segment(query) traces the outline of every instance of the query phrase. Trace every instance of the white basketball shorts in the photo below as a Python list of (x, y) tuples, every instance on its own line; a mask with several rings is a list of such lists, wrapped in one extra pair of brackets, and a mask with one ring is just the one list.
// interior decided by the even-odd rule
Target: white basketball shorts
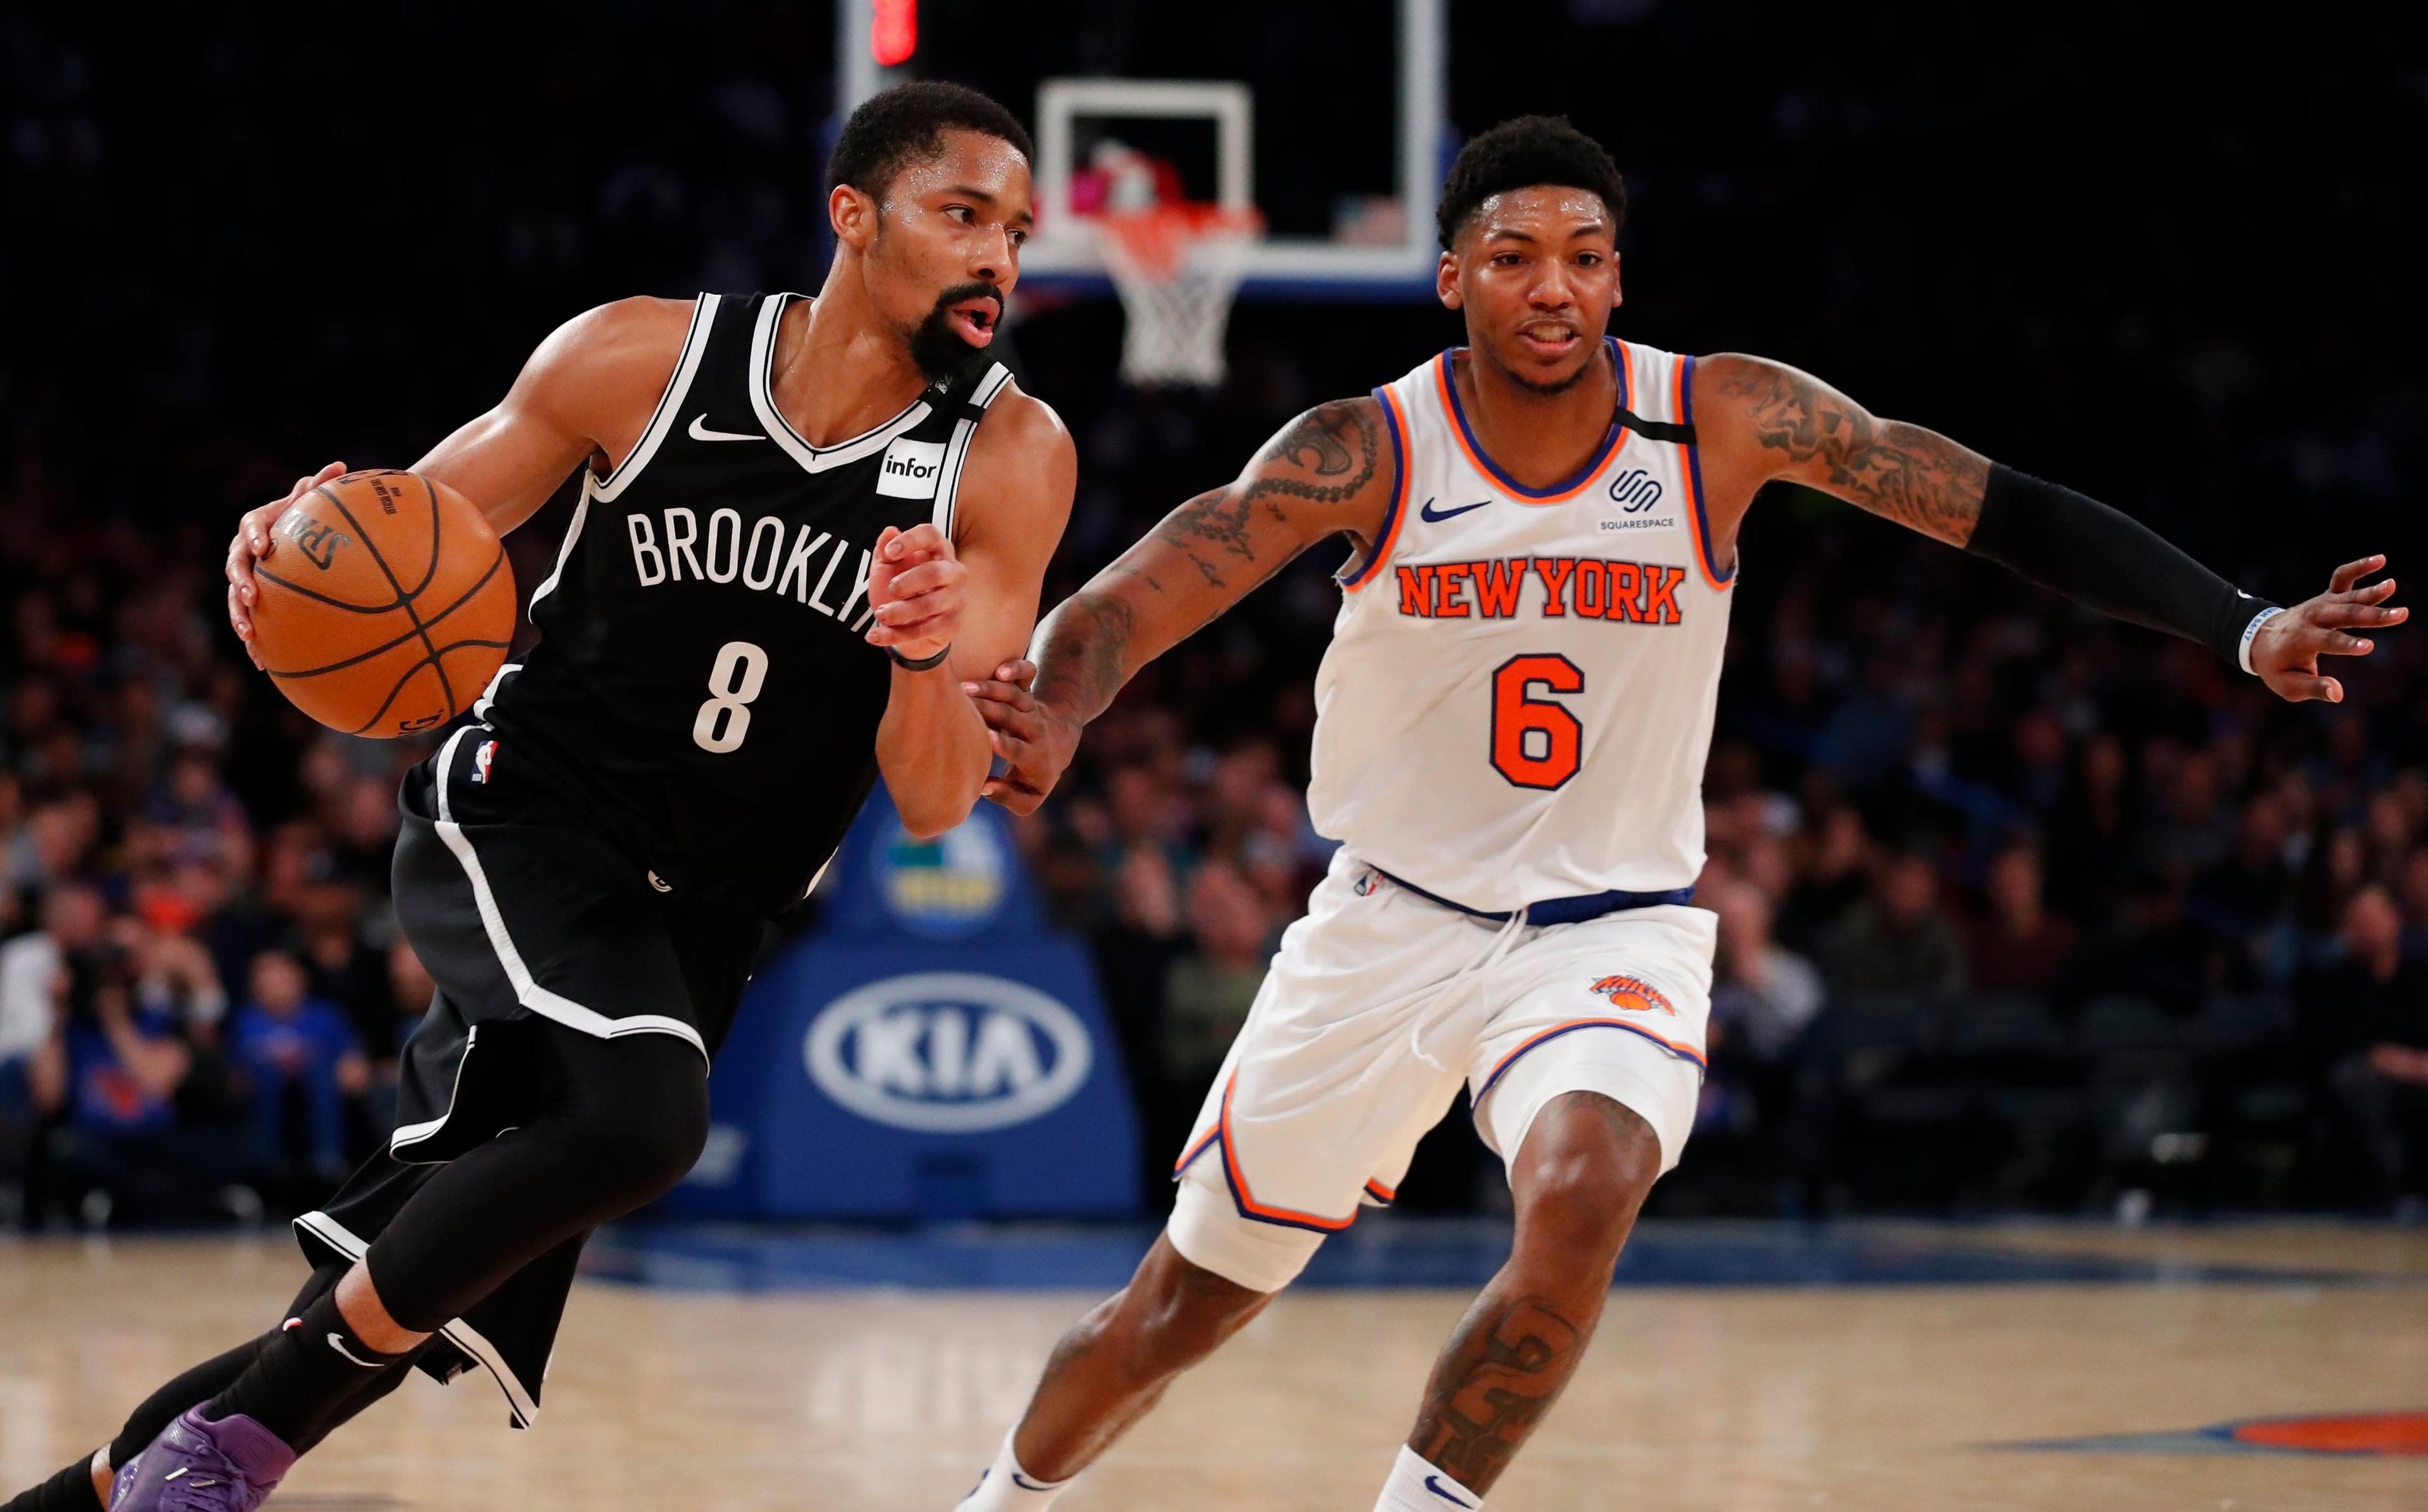
[(1255, 1291), (1278, 1291), (1297, 1276), (1325, 1235), (1349, 1227), (1361, 1204), (1388, 1205), (1420, 1139), (1441, 1117), (1466, 1081), (1483, 1141), (1510, 1163), (1536, 1116), (1552, 1098), (1578, 1090), (1605, 1095), (1643, 1117), (1660, 1140), (1663, 1172), (1676, 1165), (1692, 1127), (1704, 1066), (1715, 915), (1688, 905), (1659, 905), (1548, 927), (1480, 919), (1410, 892), (1341, 851), (1302, 919), (1289, 927), (1175, 1169), (1181, 1184), (1168, 1234), (1185, 1259)]

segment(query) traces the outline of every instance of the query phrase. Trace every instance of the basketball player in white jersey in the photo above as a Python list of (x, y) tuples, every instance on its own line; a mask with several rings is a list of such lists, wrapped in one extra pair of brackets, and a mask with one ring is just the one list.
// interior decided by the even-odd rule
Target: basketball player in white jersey
[(1803, 372), (1752, 356), (1682, 357), (1604, 335), (1620, 293), (1615, 241), (1625, 201), (1611, 157), (1564, 121), (1534, 116), (1478, 137), (1458, 158), (1440, 203), (1439, 298), (1464, 316), (1468, 342), (1364, 398), (1321, 405), (1287, 428), (1232, 484), (1190, 501), (1049, 617), (1025, 665), (976, 687), (1009, 767), (989, 794), (1025, 813), (1055, 784), (1080, 735), (1129, 676), (1321, 539), (1352, 537), (1335, 636), (1318, 676), (1312, 818), (1341, 847), (1305, 918), (1293, 924), (1179, 1162), (1176, 1211), (1127, 1289), (1089, 1314), (1061, 1341), (1024, 1417), (963, 1508), (1039, 1512), (1193, 1363), (1257, 1313), (1363, 1203), (1387, 1203), (1418, 1141), (1467, 1087), (1482, 1136), (1506, 1162), (1517, 1213), (1514, 1251), (1443, 1350), (1377, 1507), (1411, 1512), (1477, 1507), (1580, 1362), (1639, 1204), (1687, 1141), (1702, 1074), (1714, 917), (1688, 902), (1704, 860), (1700, 793), (1745, 512), (1764, 482), (1796, 481), (1999, 562), (2105, 612), (2205, 642), (2289, 700), (2340, 698), (2319, 656), (2368, 654), (2367, 629), (2401, 622), (2374, 557), (2336, 570), (2330, 592), (2287, 610), (2252, 599), (2106, 505), (2010, 470), (1923, 428), (1882, 420)]

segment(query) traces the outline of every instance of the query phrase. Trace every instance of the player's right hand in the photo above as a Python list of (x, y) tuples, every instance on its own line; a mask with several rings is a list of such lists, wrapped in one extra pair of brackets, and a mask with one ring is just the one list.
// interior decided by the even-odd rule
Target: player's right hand
[(251, 610), (259, 598), (254, 572), (254, 561), (270, 557), (276, 547), (271, 527), (289, 506), (308, 492), (345, 474), (345, 463), (334, 461), (313, 475), (300, 478), (286, 496), (243, 514), (228, 548), (223, 573), (228, 581), (227, 605), (230, 623), (257, 668), (264, 665), (255, 647)]
[(1002, 664), (990, 681), (962, 684), (987, 724), (993, 751), (1006, 762), (1006, 771), (983, 784), (980, 795), (1019, 815), (1032, 814), (1056, 786), (1075, 754), (1081, 726), (1040, 701), (1030, 692), (1038, 671), (1032, 661), (1018, 658)]

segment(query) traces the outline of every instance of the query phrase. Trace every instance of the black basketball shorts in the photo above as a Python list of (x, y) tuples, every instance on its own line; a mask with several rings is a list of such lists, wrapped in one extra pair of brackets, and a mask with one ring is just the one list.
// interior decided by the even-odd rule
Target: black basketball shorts
[[(765, 920), (746, 910), (682, 898), (566, 802), (537, 765), (523, 771), (487, 725), (465, 725), (403, 782), (393, 876), (398, 922), (436, 984), (432, 1005), (402, 1051), (396, 1130), (325, 1207), (296, 1220), (297, 1236), (313, 1264), (360, 1258), (418, 1187), (447, 1161), (528, 1120), (530, 1078), (518, 1073), (535, 1035), (570, 1032), (608, 1039), (652, 1033), (681, 1038), (709, 1059), (725, 1036), (765, 935)], [(582, 1244), (578, 1238), (528, 1265), (446, 1328), (419, 1364), (443, 1382), (478, 1364), (497, 1378), (518, 1427), (535, 1418), (541, 1383)]]

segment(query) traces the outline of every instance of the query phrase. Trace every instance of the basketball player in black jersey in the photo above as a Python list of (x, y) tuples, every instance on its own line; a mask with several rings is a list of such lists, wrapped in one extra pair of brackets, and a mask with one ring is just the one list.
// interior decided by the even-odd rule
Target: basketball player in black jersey
[[(1023, 651), (1073, 494), (1075, 451), (1054, 413), (1017, 389), (986, 352), (1031, 223), (1029, 142), (1015, 120), (983, 95), (927, 82), (879, 94), (847, 121), (830, 163), (836, 257), (821, 294), (626, 300), (579, 316), (542, 343), (504, 399), (414, 464), (476, 501), (501, 533), (525, 521), (581, 466), (582, 502), (532, 610), (546, 638), (405, 782), (394, 885), (400, 922), (438, 988), (404, 1055), (398, 1130), (326, 1207), (297, 1223), (316, 1272), (280, 1327), (175, 1379), (136, 1411), (118, 1441), (8, 1504), (12, 1510), (257, 1507), (301, 1453), (419, 1368), (443, 1381), (477, 1366), (503, 1390), (517, 1426), (531, 1423), (579, 1251), (591, 1229), (664, 1194), (694, 1164), (708, 1128), (707, 1065), (726, 1032), (770, 918), (800, 901), (880, 773), (909, 830), (932, 837), (966, 818), (989, 772), (989, 735), (961, 684)], [(227, 558), (230, 619), (249, 641), (254, 561), (272, 554), (271, 525), (290, 499), (341, 470), (335, 465), (243, 518)]]

